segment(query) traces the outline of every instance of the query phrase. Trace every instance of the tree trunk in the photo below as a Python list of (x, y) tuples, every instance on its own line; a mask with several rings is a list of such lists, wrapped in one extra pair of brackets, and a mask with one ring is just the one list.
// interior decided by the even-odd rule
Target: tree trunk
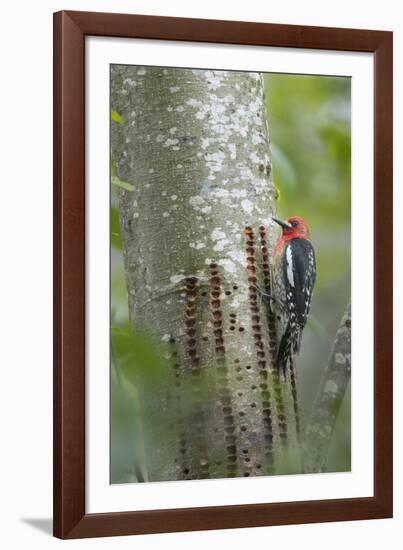
[(305, 444), (306, 448), (305, 471), (310, 472), (321, 472), (326, 470), (327, 454), (343, 399), (351, 377), (351, 307), (349, 304), (341, 321), (334, 340), (328, 363), (325, 369), (314, 406), (313, 406), (311, 418), (307, 428)]
[(151, 425), (157, 426), (170, 416), (169, 437), (158, 437), (149, 453), (148, 480), (160, 480), (271, 474), (284, 458), (285, 441), (296, 443), (295, 415), (288, 382), (280, 380), (273, 366), (275, 335), (268, 330), (267, 314), (254, 284), (269, 288), (269, 255), (274, 239), (270, 220), (275, 211), (275, 191), (271, 177), (271, 164), (262, 79), (258, 73), (173, 69), (114, 65), (111, 74), (112, 109), (121, 116), (123, 124), (112, 123), (112, 152), (118, 178), (133, 185), (134, 191), (119, 189), (119, 203), (130, 316), (134, 328), (141, 326), (151, 328), (163, 342), (168, 342), (173, 375), (167, 389), (157, 394), (158, 410), (149, 415)]

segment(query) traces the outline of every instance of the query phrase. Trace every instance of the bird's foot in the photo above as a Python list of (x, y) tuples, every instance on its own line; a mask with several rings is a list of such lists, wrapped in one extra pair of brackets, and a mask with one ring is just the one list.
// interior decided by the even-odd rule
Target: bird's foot
[(271, 300), (275, 301), (275, 297), (270, 294), (264, 291), (257, 282), (252, 286), (260, 293), (261, 297), (267, 298), (270, 300)]

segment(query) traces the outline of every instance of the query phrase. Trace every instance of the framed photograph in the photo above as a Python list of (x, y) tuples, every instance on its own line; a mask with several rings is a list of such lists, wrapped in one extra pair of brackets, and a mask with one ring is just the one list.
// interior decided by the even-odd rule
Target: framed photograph
[(242, 22), (63, 11), (54, 15), (54, 532), (59, 539), (379, 518), (392, 516), (392, 32)]

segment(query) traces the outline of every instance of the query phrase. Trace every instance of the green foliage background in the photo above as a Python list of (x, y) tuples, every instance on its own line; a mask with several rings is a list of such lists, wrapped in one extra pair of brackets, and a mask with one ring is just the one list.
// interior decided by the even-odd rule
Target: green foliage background
[[(278, 210), (279, 217), (302, 216), (309, 224), (317, 258), (317, 277), (309, 323), (304, 333), (302, 350), (297, 362), (300, 375), (302, 404), (306, 418), (308, 417), (339, 321), (350, 298), (350, 273), (351, 267), (350, 244), (351, 194), (351, 78), (335, 77), (272, 74), (265, 77), (266, 102), (271, 135), (274, 182), (279, 191)], [(345, 471), (350, 469), (351, 408), (349, 388), (340, 413), (328, 463), (328, 471)]]
[[(339, 321), (350, 298), (350, 240), (351, 188), (350, 184), (351, 144), (350, 122), (351, 118), (350, 78), (300, 75), (266, 74), (265, 79), (266, 102), (270, 130), (274, 181), (278, 191), (278, 216), (285, 218), (295, 215), (301, 216), (309, 223), (316, 252), (318, 275), (309, 323), (304, 333), (303, 344), (298, 363), (301, 386), (302, 407), (307, 420)], [(157, 350), (150, 336), (144, 333), (133, 336), (129, 323), (116, 195), (116, 189), (129, 185), (116, 179), (112, 162), (111, 209), (111, 450), (111, 482), (141, 481), (145, 470), (144, 439), (144, 427), (141, 422), (141, 401), (139, 397), (143, 384), (156, 384), (164, 380), (164, 366), (161, 360), (163, 350)], [(333, 439), (328, 464), (328, 471), (350, 471), (350, 421), (351, 417), (350, 390), (344, 400)], [(123, 124), (119, 114), (111, 113), (111, 124)]]

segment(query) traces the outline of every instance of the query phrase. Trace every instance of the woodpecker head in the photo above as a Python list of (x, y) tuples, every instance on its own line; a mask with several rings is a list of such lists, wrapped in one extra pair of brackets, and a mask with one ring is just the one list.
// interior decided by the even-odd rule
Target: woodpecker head
[(299, 217), (292, 217), (285, 221), (272, 217), (273, 221), (274, 221), (282, 227), (282, 236), (287, 240), (298, 238), (309, 239), (311, 238), (309, 228), (305, 221)]

